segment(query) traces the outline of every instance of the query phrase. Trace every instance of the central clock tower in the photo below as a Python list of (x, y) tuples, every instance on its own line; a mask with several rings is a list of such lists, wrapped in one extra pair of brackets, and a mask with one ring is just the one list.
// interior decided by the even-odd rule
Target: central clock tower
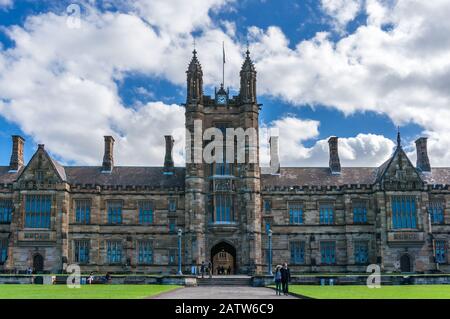
[[(225, 90), (223, 82), (213, 97), (203, 94), (202, 70), (195, 51), (187, 72), (186, 127), (192, 137), (186, 146), (186, 155), (201, 151), (210, 141), (205, 141), (201, 144), (194, 144), (194, 128), (199, 129), (195, 124), (201, 123), (202, 137), (205, 130), (212, 127), (220, 129), (224, 138), (227, 128), (256, 132), (256, 145), (246, 140), (244, 149), (246, 154), (244, 162), (238, 162), (236, 148), (234, 158), (225, 158), (223, 162), (205, 163), (203, 158), (200, 164), (187, 159), (185, 187), (186, 235), (186, 263), (199, 265), (203, 262), (212, 262), (214, 271), (216, 270), (215, 262), (225, 255), (233, 273), (254, 274), (262, 271), (260, 180), (258, 126), (260, 106), (256, 98), (256, 72), (248, 50), (240, 72), (240, 88), (238, 96), (230, 96), (229, 90)], [(250, 160), (250, 151), (255, 151), (256, 160)], [(202, 144), (202, 149), (197, 149)]]

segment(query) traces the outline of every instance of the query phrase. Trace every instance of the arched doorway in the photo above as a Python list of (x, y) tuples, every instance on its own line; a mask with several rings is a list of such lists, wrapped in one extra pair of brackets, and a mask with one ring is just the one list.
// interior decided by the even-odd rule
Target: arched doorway
[(234, 274), (236, 271), (236, 249), (230, 244), (225, 242), (221, 242), (212, 247), (211, 252), (211, 257), (213, 268), (213, 274), (217, 275), (218, 274)]
[(33, 270), (37, 273), (43, 272), (44, 268), (44, 259), (41, 254), (37, 254), (33, 256)]
[(411, 261), (411, 259), (409, 255), (407, 254), (403, 254), (400, 259), (400, 268), (401, 272), (407, 273), (412, 272)]

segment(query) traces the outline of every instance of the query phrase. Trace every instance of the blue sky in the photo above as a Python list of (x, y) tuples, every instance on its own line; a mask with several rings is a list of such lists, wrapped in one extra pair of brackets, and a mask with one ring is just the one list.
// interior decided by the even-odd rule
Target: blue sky
[[(53, 156), (63, 163), (94, 165), (101, 162), (103, 134), (118, 135), (118, 163), (125, 165), (155, 165), (159, 163), (163, 144), (159, 137), (168, 130), (182, 126), (182, 108), (175, 106), (185, 102), (185, 75), (194, 36), (205, 75), (205, 94), (211, 94), (220, 81), (221, 42), (225, 41), (227, 50), (226, 81), (235, 93), (238, 88), (238, 74), (247, 40), (258, 72), (259, 103), (263, 104), (260, 120), (263, 127), (276, 127), (280, 129), (281, 146), (282, 164), (301, 166), (327, 163), (326, 140), (330, 135), (338, 135), (342, 142), (342, 158), (345, 165), (355, 166), (378, 165), (390, 155), (399, 125), (405, 146), (414, 161), (414, 140), (421, 135), (428, 135), (432, 164), (447, 165), (447, 144), (450, 140), (445, 130), (445, 123), (448, 118), (448, 95), (439, 88), (437, 79), (449, 80), (446, 64), (442, 75), (434, 71), (437, 61), (428, 61), (436, 47), (431, 38), (421, 55), (406, 55), (405, 48), (413, 49), (420, 39), (416, 30), (405, 31), (409, 25), (406, 19), (421, 21), (436, 14), (437, 26), (448, 27), (438, 16), (446, 5), (406, 10), (408, 1), (356, 0), (289, 1), (253, 0), (236, 1), (222, 0), (192, 1), (193, 12), (181, 1), (138, 1), (132, 6), (114, 0), (76, 2), (81, 8), (81, 30), (65, 30), (60, 25), (67, 19), (66, 6), (72, 2), (58, 1), (4, 1), (0, 3), (0, 58), (0, 165), (8, 165), (12, 134), (20, 134), (26, 138), (26, 161), (31, 157), (38, 143), (44, 143)], [(427, 65), (426, 75), (416, 71), (421, 59)], [(414, 24), (425, 35), (430, 26)], [(449, 48), (439, 43), (439, 52), (447, 53)], [(427, 100), (434, 93), (440, 104)], [(73, 115), (80, 109), (82, 115)]]

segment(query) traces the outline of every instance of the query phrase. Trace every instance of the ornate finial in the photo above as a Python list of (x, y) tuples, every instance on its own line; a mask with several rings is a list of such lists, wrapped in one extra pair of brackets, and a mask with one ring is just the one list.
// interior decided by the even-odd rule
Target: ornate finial
[(246, 45), (246, 54), (248, 58), (250, 54), (249, 47), (249, 42), (247, 38)]
[(196, 49), (196, 41), (194, 37), (193, 42), (193, 52), (192, 52), (195, 57), (197, 52)]
[(400, 128), (398, 125), (397, 140), (397, 147), (401, 147), (401, 137), (400, 132)]

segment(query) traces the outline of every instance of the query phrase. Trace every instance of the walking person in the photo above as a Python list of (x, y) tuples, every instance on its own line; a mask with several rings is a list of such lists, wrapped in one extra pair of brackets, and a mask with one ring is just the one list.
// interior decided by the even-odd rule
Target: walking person
[(208, 266), (209, 279), (210, 278), (212, 278), (213, 266), (211, 262), (212, 261), (209, 261)]
[(276, 290), (276, 295), (281, 295), (282, 293), (282, 288), (281, 281), (282, 277), (281, 272), (281, 265), (277, 265), (275, 271), (274, 278)]
[(201, 274), (201, 278), (204, 278), (205, 270), (205, 263), (206, 262), (202, 261), (200, 269)]
[(290, 280), (290, 270), (288, 267), (287, 263), (284, 263), (282, 268), (281, 269), (281, 281), (284, 295), (288, 295), (288, 284)]

